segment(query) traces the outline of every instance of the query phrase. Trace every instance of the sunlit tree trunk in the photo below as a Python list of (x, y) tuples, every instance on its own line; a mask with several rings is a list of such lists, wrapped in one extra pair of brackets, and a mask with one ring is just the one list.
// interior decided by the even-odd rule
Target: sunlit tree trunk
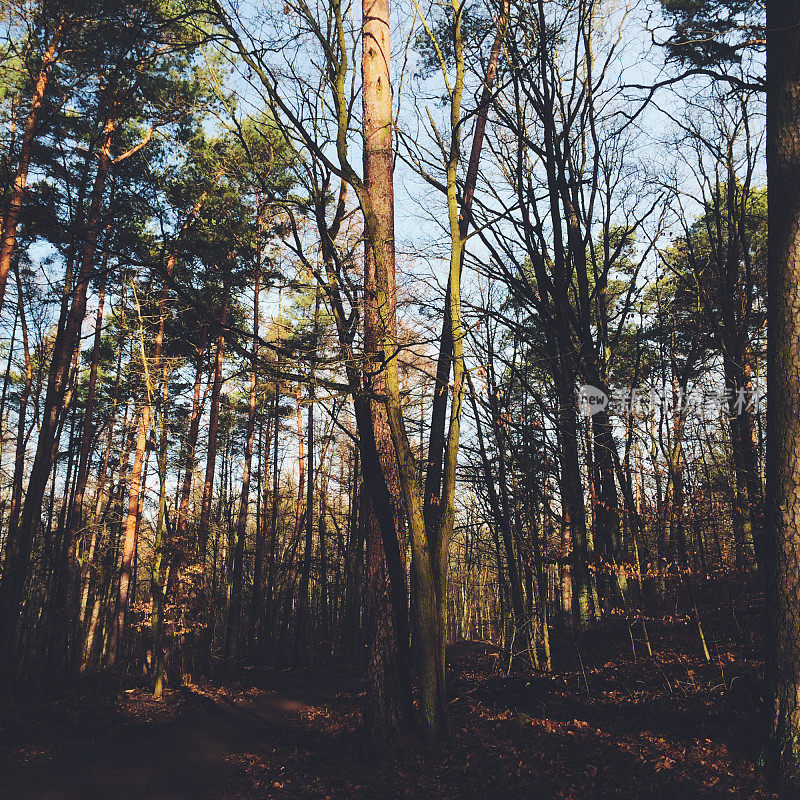
[(274, 388), (273, 409), (273, 421), (272, 480), (270, 519), (267, 562), (267, 571), (265, 597), (266, 610), (265, 615), (265, 621), (268, 635), (274, 633), (277, 609), (275, 582), (277, 555), (277, 537), (278, 515), (280, 499), (279, 492), (280, 467), (279, 454), (280, 428), (280, 386), (276, 380)]
[(77, 553), (78, 541), (83, 528), (84, 517), (83, 513), (84, 499), (88, 479), (92, 445), (94, 437), (94, 417), (105, 293), (105, 283), (100, 290), (97, 313), (95, 319), (95, 333), (92, 351), (90, 371), (83, 417), (83, 427), (80, 443), (76, 482), (71, 504), (65, 552), (65, 562), (60, 573), (54, 602), (56, 615), (56, 640), (53, 644), (53, 669), (60, 673), (59, 664), (78, 666), (81, 653), (79, 631), (79, 607), (78, 596), (80, 585), (77, 572)]
[(113, 621), (108, 643), (106, 660), (107, 666), (115, 666), (121, 654), (122, 650), (129, 604), (134, 560), (137, 549), (141, 501), (142, 497), (145, 453), (150, 426), (152, 406), (146, 402), (138, 411), (137, 434), (134, 461), (129, 480), (128, 505), (124, 526), (122, 558)]
[(15, 176), (2, 226), (2, 239), (0, 243), (0, 309), (2, 309), (8, 277), (16, 244), (17, 232), (23, 208), (25, 191), (33, 147), (38, 129), (44, 101), (50, 79), (51, 71), (58, 58), (58, 52), (67, 23), (66, 16), (61, 16), (51, 34), (42, 61), (31, 99), (28, 115), (21, 143)]
[(72, 300), (62, 326), (58, 329), (53, 355), (48, 374), (48, 383), (36, 453), (31, 469), (17, 536), (13, 549), (8, 551), (0, 586), (0, 683), (7, 682), (11, 666), (18, 615), (29, 567), (30, 552), (36, 525), (41, 515), (42, 502), (58, 446), (58, 436), (65, 409), (70, 399), (70, 380), (74, 358), (79, 351), (80, 333), (86, 310), (87, 295), (101, 223), (101, 213), (106, 180), (111, 164), (111, 141), (118, 121), (110, 114), (104, 121), (102, 138), (98, 154), (98, 162), (87, 215), (79, 268), (72, 292)]
[[(78, 619), (82, 634), (80, 654), (75, 655), (76, 659), (80, 658), (79, 669), (85, 669), (84, 648), (86, 619), (86, 614), (99, 537), (105, 528), (103, 522), (107, 506), (110, 501), (108, 486), (114, 480), (108, 474), (116, 424), (122, 373), (122, 355), (123, 349), (121, 341), (118, 347), (116, 373), (105, 450), (99, 472), (91, 528), (91, 536), (88, 551), (85, 555), (81, 572), (81, 583)], [(120, 458), (121, 462), (128, 456), (126, 454)], [(123, 440), (124, 436), (125, 421), (123, 421)]]
[(18, 412), (13, 481), (6, 542), (6, 547), (10, 547), (10, 543), (16, 540), (22, 498), (27, 438), (26, 430), (27, 418), (27, 408), (33, 384), (34, 374), (29, 342), (27, 321), (24, 304), (24, 291), (18, 280), (19, 304), (19, 315), (22, 334), (25, 365), (25, 381), (20, 397)]
[[(454, 497), (464, 390), (463, 332), (461, 318), (461, 276), (467, 235), (472, 217), (472, 206), (489, 109), (503, 38), (507, 27), (509, 4), (506, 0), (502, 3), (479, 106), (463, 194), (459, 196), (458, 176), (461, 158), (462, 124), (462, 102), (466, 67), (462, 28), (462, 7), (457, 0), (452, 3), (452, 43), (455, 65), (455, 75), (450, 94), (450, 141), (445, 164), (448, 217), (451, 243), (450, 262), (431, 423), (427, 469), (423, 503), (423, 514), (427, 541), (431, 550), (436, 599), (436, 626), (438, 674), (434, 691), (436, 710), (426, 723), (432, 736), (438, 737), (446, 733), (445, 661), (447, 638), (447, 586), (448, 558), (455, 514)], [(446, 437), (444, 433), (451, 364), (453, 375), (450, 418)]]
[[(365, 253), (364, 314), (364, 344), (367, 385), (372, 394), (379, 396), (386, 394), (385, 355), (385, 341), (396, 336), (396, 289), (394, 281), (394, 200), (393, 177), (391, 60), (389, 0), (362, 0), (363, 38), (362, 49), (364, 166), (365, 186), (369, 207)], [(398, 613), (406, 614), (405, 608), (393, 608), (399, 598), (393, 590), (388, 560), (398, 547), (401, 521), (397, 467), (387, 411), (381, 399), (368, 400), (369, 420), (363, 420), (371, 429), (390, 506), (380, 505), (371, 483), (367, 503), (366, 536), (367, 559), (366, 618), (368, 649), (366, 734), (377, 747), (384, 746), (404, 728), (408, 699), (402, 695), (406, 687), (402, 652), (407, 646), (407, 630), (398, 630)], [(384, 536), (379, 515), (383, 515)]]

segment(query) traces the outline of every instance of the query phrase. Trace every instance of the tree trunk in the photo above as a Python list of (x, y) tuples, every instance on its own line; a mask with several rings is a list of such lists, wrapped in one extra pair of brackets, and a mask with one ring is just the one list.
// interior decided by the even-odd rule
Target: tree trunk
[[(237, 522), (233, 561), (231, 595), (225, 644), (225, 661), (237, 658), (239, 645), (242, 604), (242, 589), (244, 550), (247, 524), (252, 460), (255, 438), (255, 427), (257, 404), (257, 378), (256, 359), (258, 347), (259, 323), (259, 302), (261, 274), (257, 267), (254, 292), (252, 361), (251, 372), (242, 485)], [(260, 231), (261, 216), (259, 208), (258, 226)]]
[(204, 326), (202, 330), (196, 356), (196, 368), (192, 407), (185, 445), (184, 465), (183, 478), (179, 495), (174, 547), (181, 549), (184, 559), (188, 559), (189, 545), (186, 537), (192, 484), (196, 468), (196, 450), (203, 404), (202, 399), (202, 382), (204, 371), (208, 328)]
[(259, 439), (259, 469), (257, 489), (257, 502), (258, 506), (256, 516), (257, 523), (253, 573), (253, 587), (249, 612), (250, 654), (258, 654), (261, 648), (265, 626), (266, 597), (265, 570), (266, 543), (268, 525), (269, 493), (269, 470), (272, 432), (270, 419), (265, 429), (263, 416), (265, 409), (262, 405)]
[(314, 388), (313, 383), (308, 386), (307, 453), (305, 521), (305, 537), (296, 620), (296, 638), (295, 636), (293, 662), (295, 667), (305, 667), (310, 665), (311, 655), (311, 623), (310, 582), (311, 564), (313, 549), (314, 511), (314, 448), (315, 444), (314, 429)]
[(19, 302), (19, 312), (23, 341), (23, 348), (25, 363), (25, 382), (20, 397), (15, 452), (15, 461), (6, 546), (7, 550), (11, 548), (11, 542), (16, 540), (19, 517), (22, 500), (23, 481), (25, 468), (25, 458), (27, 438), (26, 431), (27, 405), (30, 397), (33, 384), (33, 364), (30, 351), (26, 316), (24, 306), (24, 294), (21, 285), (18, 280)]
[(70, 381), (73, 360), (79, 348), (81, 326), (85, 315), (88, 289), (101, 223), (101, 212), (106, 180), (111, 164), (111, 141), (118, 122), (110, 115), (104, 123), (97, 169), (91, 194), (89, 211), (87, 215), (79, 272), (73, 289), (72, 301), (62, 327), (58, 331), (48, 375), (48, 383), (36, 453), (31, 470), (16, 542), (13, 550), (9, 552), (0, 584), (0, 683), (7, 683), (10, 673), (16, 635), (17, 620), (28, 573), (31, 547), (36, 526), (41, 515), (42, 502), (58, 446), (58, 436), (65, 408), (70, 400)]
[(267, 574), (265, 596), (267, 633), (273, 636), (277, 617), (277, 607), (275, 587), (275, 581), (277, 550), (277, 527), (278, 523), (280, 463), (279, 458), (280, 424), (280, 386), (277, 380), (274, 387), (273, 420), (274, 427), (273, 431), (272, 480), (270, 527), (268, 550)]
[[(384, 747), (402, 731), (410, 702), (406, 653), (408, 645), (407, 606), (399, 585), (399, 570), (390, 571), (390, 561), (399, 549), (402, 521), (398, 468), (386, 408), (380, 400), (370, 399), (359, 427), (360, 439), (365, 440), (365, 428), (370, 427), (387, 496), (379, 498), (368, 465), (366, 448), (362, 454), (369, 497), (366, 502), (367, 586), (366, 622), (368, 649), (366, 728), (368, 740), (378, 748)], [(364, 326), (365, 376), (372, 397), (386, 394), (385, 354), (390, 347), (384, 343), (396, 337), (394, 249), (393, 132), (391, 72), (389, 0), (362, 0), (363, 35), (362, 67), (363, 85), (363, 124), (365, 185), (369, 206), (365, 211), (368, 234), (365, 249), (364, 298)]]
[(125, 521), (122, 558), (114, 616), (108, 643), (106, 662), (109, 667), (115, 666), (122, 651), (130, 594), (134, 559), (137, 549), (140, 512), (143, 486), (142, 478), (144, 469), (145, 453), (150, 426), (152, 406), (146, 402), (139, 411), (135, 454), (129, 482), (128, 507)]
[(573, 385), (561, 375), (558, 390), (558, 400), (560, 479), (563, 512), (567, 535), (571, 544), (571, 568), (574, 587), (572, 596), (578, 621), (581, 627), (587, 627), (591, 619), (593, 608), (592, 590), (588, 566), (589, 553), (583, 488), (578, 457), (578, 428)]
[(199, 541), (199, 551), (198, 558), (201, 568), (205, 570), (205, 563), (211, 517), (214, 481), (216, 473), (217, 443), (219, 423), (219, 414), (225, 344), (224, 335), (220, 334), (217, 340), (215, 363), (210, 401), (208, 442), (206, 466), (198, 533)]
[(772, 722), (768, 757), (771, 766), (784, 782), (787, 796), (800, 790), (800, 371), (800, 163), (800, 0), (767, 0), (767, 154), (768, 176), (768, 397), (766, 519), (771, 559), (767, 566), (767, 604), (771, 627), (771, 645), (768, 657), (766, 698)]
[[(732, 392), (729, 401), (729, 424), (735, 481), (736, 513), (740, 520), (738, 527), (740, 531), (735, 540), (737, 567), (746, 568), (751, 564), (754, 556), (762, 569), (763, 549), (763, 487), (761, 481), (753, 415), (748, 406), (742, 406), (737, 396), (743, 390), (748, 398), (752, 392), (751, 368), (746, 348), (736, 347), (737, 343), (722, 350), (726, 379)], [(735, 333), (737, 339), (741, 339), (742, 332), (738, 329)]]
[(0, 311), (3, 304), (8, 276), (12, 263), (20, 217), (23, 209), (24, 197), (32, 151), (44, 99), (53, 65), (56, 64), (58, 51), (66, 24), (66, 18), (62, 16), (51, 34), (44, 55), (33, 93), (21, 144), (16, 173), (2, 227), (2, 239), (0, 243)]
[(84, 498), (88, 480), (92, 445), (94, 438), (94, 427), (93, 422), (102, 331), (102, 325), (105, 296), (105, 281), (100, 288), (95, 325), (95, 332), (87, 393), (83, 417), (83, 426), (79, 449), (79, 455), (75, 489), (71, 505), (65, 552), (65, 561), (56, 590), (57, 594), (55, 604), (57, 641), (53, 644), (60, 667), (56, 665), (57, 673), (69, 665), (79, 666), (81, 651), (80, 645), (79, 610), (78, 594), (80, 590), (77, 565), (77, 551), (80, 534), (83, 530), (83, 514)]

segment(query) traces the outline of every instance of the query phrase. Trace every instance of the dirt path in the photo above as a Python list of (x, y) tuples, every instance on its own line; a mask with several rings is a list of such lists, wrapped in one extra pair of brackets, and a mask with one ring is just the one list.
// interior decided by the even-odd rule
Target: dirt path
[(298, 699), (277, 695), (261, 694), (254, 699), (238, 700), (212, 699), (196, 695), (198, 708), (153, 730), (137, 730), (106, 747), (101, 744), (94, 752), (48, 756), (44, 753), (33, 753), (0, 779), (0, 799), (14, 800), (191, 800), (245, 797), (251, 787), (244, 774), (241, 756), (274, 738), (293, 731), (299, 714), (312, 708)]

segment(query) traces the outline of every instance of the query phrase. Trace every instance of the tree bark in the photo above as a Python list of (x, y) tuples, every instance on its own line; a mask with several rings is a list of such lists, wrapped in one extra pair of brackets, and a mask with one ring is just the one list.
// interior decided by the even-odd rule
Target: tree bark
[(174, 546), (181, 549), (183, 559), (188, 559), (189, 547), (186, 537), (186, 533), (188, 522), (192, 483), (196, 468), (196, 450), (200, 424), (203, 408), (202, 389), (208, 329), (204, 326), (200, 334), (200, 341), (197, 347), (196, 360), (196, 368), (192, 407), (185, 445), (184, 466), (178, 506)]
[[(242, 478), (242, 485), (236, 529), (236, 537), (233, 560), (231, 595), (225, 644), (225, 657), (226, 661), (236, 658), (239, 652), (239, 645), (242, 604), (242, 588), (244, 553), (248, 513), (252, 458), (255, 439), (255, 427), (257, 404), (257, 378), (256, 359), (258, 347), (259, 325), (259, 297), (261, 289), (261, 269), (257, 267), (254, 292), (252, 360), (245, 445), (244, 464)], [(261, 219), (259, 206), (258, 225), (260, 231)], [(258, 590), (254, 584), (254, 594)]]
[[(210, 401), (207, 456), (200, 517), (198, 527), (198, 560), (202, 573), (205, 574), (206, 558), (211, 517), (214, 481), (216, 472), (217, 444), (219, 424), (219, 415), (225, 347), (224, 333), (220, 332), (217, 338), (216, 351)], [(226, 324), (226, 312), (223, 312), (222, 324)], [(207, 583), (203, 577), (202, 582)]]
[(83, 514), (84, 498), (89, 475), (89, 469), (94, 432), (94, 414), (105, 298), (105, 280), (100, 289), (95, 322), (95, 331), (79, 451), (75, 489), (72, 499), (66, 536), (65, 559), (57, 583), (54, 605), (57, 641), (53, 644), (55, 659), (53, 665), (57, 675), (70, 666), (78, 666), (80, 651), (79, 610), (78, 595), (80, 588), (77, 565), (77, 551), (80, 535), (83, 529)]
[(118, 123), (111, 112), (105, 119), (96, 172), (87, 216), (79, 270), (73, 289), (71, 303), (63, 325), (58, 331), (48, 375), (48, 383), (36, 453), (31, 470), (16, 542), (7, 560), (0, 584), (0, 683), (7, 682), (11, 668), (19, 610), (23, 598), (35, 528), (41, 515), (43, 498), (57, 450), (60, 427), (65, 409), (71, 397), (70, 386), (73, 359), (78, 351), (81, 327), (85, 316), (88, 290), (101, 224), (102, 205), (107, 176), (111, 166), (111, 141)]
[(107, 648), (106, 664), (110, 667), (115, 666), (122, 651), (131, 588), (133, 564), (137, 549), (145, 454), (150, 426), (152, 406), (146, 403), (139, 409), (135, 455), (129, 482), (128, 505), (124, 529), (122, 559), (114, 615)]
[(315, 483), (314, 464), (314, 449), (315, 445), (314, 426), (314, 388), (313, 383), (308, 386), (309, 393), (307, 419), (307, 453), (305, 520), (305, 531), (303, 557), (298, 598), (293, 662), (295, 667), (305, 667), (310, 665), (311, 651), (311, 620), (310, 587), (311, 565), (313, 549), (314, 513), (314, 487)]
[[(364, 327), (365, 377), (369, 394), (374, 398), (386, 394), (385, 342), (396, 338), (396, 295), (394, 263), (394, 205), (393, 172), (390, 19), (388, 0), (362, 0), (363, 42), (362, 49), (364, 166), (365, 188), (369, 204), (365, 250), (364, 295)], [(370, 399), (359, 431), (362, 441), (366, 438), (364, 428), (368, 426), (374, 439), (378, 464), (388, 496), (377, 497), (374, 481), (367, 480), (366, 525), (367, 566), (366, 617), (368, 650), (366, 727), (368, 740), (380, 749), (399, 735), (404, 727), (410, 698), (403, 696), (408, 687), (403, 653), (407, 647), (408, 628), (401, 623), (408, 610), (400, 605), (396, 570), (390, 575), (389, 559), (399, 550), (402, 520), (398, 470), (387, 411), (382, 400)], [(366, 476), (368, 463), (362, 452)]]
[(768, 178), (768, 379), (766, 520), (771, 559), (767, 566), (767, 602), (771, 634), (767, 673), (767, 701), (771, 722), (768, 758), (771, 767), (783, 782), (787, 796), (800, 790), (800, 0), (767, 0), (767, 156)]
[[(304, 552), (301, 576), (297, 617), (297, 627), (294, 648), (294, 665), (303, 667), (310, 666), (311, 658), (311, 611), (310, 584), (311, 562), (313, 549), (315, 468), (314, 461), (315, 434), (314, 427), (314, 409), (315, 397), (314, 370), (312, 366), (308, 390), (307, 462), (307, 472), (305, 534)], [(320, 298), (319, 286), (316, 286), (314, 328), (315, 338), (318, 333)], [(320, 506), (317, 513), (324, 514), (324, 506)]]
[(58, 21), (51, 35), (43, 56), (42, 62), (33, 93), (21, 144), (16, 173), (2, 227), (2, 239), (0, 243), (0, 309), (2, 309), (8, 277), (16, 244), (18, 225), (23, 208), (25, 191), (33, 146), (51, 71), (58, 58), (58, 51), (66, 25), (66, 17), (62, 16)]
[(27, 440), (26, 429), (27, 407), (33, 385), (33, 364), (29, 344), (27, 322), (24, 305), (24, 295), (22, 287), (18, 279), (19, 303), (19, 312), (23, 343), (23, 348), (25, 363), (25, 382), (20, 396), (15, 451), (15, 461), (7, 536), (6, 541), (6, 548), (10, 550), (17, 536), (17, 531), (22, 500), (23, 483), (25, 468), (25, 457)]

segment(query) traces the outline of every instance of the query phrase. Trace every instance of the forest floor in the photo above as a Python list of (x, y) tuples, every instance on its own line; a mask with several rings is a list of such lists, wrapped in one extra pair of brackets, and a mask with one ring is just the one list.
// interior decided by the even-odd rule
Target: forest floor
[(333, 665), (300, 672), (247, 669), (235, 680), (209, 682), (168, 692), (162, 701), (153, 701), (143, 685), (95, 677), (54, 698), (20, 696), (0, 707), (0, 799), (5, 800), (252, 800), (445, 798), (770, 798), (754, 766), (758, 753), (757, 717), (761, 675), (760, 633), (763, 628), (759, 599), (744, 588), (719, 591), (718, 604), (701, 609), (712, 661), (706, 664), (693, 621), (678, 616), (649, 621), (653, 657), (646, 656), (640, 631), (635, 631), (635, 658), (627, 625), (621, 619), (581, 637), (554, 636), (553, 654), (558, 673), (532, 675), (518, 667), (507, 676), (508, 658), (482, 642), (453, 645), (448, 652), (451, 736), (443, 746), (427, 747), (414, 739), (379, 758), (368, 753), (360, 736), (360, 716), (364, 687), (354, 667)]

